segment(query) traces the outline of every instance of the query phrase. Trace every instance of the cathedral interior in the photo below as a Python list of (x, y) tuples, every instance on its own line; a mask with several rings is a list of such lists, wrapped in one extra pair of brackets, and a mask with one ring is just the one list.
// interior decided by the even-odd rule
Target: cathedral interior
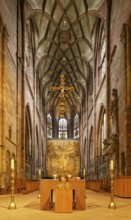
[(37, 184), (40, 178), (49, 180), (63, 176), (70, 178), (77, 178), (84, 179), (86, 183), (86, 188), (92, 190), (99, 192), (111, 192), (110, 173), (110, 162), (112, 161), (114, 180), (114, 194), (123, 197), (131, 197), (131, 188), (129, 187), (131, 183), (131, 0), (9, 0), (0, 0), (0, 195), (9, 194), (11, 187), (11, 161), (13, 161), (13, 166), (15, 178), (15, 192), (25, 192), (27, 183), (35, 183), (34, 187), (38, 188)]

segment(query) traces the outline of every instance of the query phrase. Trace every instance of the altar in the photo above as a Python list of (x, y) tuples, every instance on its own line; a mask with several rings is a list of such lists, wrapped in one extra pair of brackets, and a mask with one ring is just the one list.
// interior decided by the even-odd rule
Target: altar
[(73, 203), (72, 205), (73, 198), (73, 194), (71, 189), (61, 189), (57, 188), (56, 190), (55, 188), (55, 212), (60, 213), (71, 213), (73, 209)]
[[(72, 192), (72, 209), (74, 208), (76, 210), (85, 210), (86, 206), (86, 191), (85, 180), (81, 180), (71, 179), (69, 181), (70, 189)], [(56, 190), (58, 188), (59, 180), (53, 180), (55, 179), (50, 180), (46, 179), (42, 179), (40, 182), (40, 209), (43, 210), (50, 210), (52, 206), (52, 197), (53, 193), (52, 192)]]

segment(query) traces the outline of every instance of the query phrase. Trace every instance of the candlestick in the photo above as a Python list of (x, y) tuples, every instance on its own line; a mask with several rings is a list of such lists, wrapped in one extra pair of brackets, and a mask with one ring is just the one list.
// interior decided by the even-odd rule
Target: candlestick
[(84, 178), (85, 180), (85, 168), (83, 171)]
[(11, 201), (8, 208), (8, 209), (12, 210), (10, 209), (16, 209), (16, 205), (14, 201), (14, 176), (15, 172), (14, 169), (14, 159), (11, 159)]
[(113, 164), (113, 160), (111, 160), (110, 165), (110, 172), (111, 186), (111, 200), (109, 204), (108, 208), (112, 209), (116, 209), (116, 206), (114, 202), (114, 182), (113, 175), (114, 171)]
[(12, 157), (11, 162), (11, 169), (15, 170), (14, 169), (14, 159)]
[(110, 162), (110, 169), (113, 170), (114, 168), (114, 161), (112, 159)]
[(39, 176), (41, 176), (41, 169), (39, 169), (38, 174), (39, 172)]
[(41, 169), (38, 170), (39, 177), (38, 182), (39, 180), (39, 193), (37, 197), (38, 198), (40, 198), (40, 186), (41, 174)]
[(53, 174), (53, 178), (56, 179), (57, 179), (57, 174)]

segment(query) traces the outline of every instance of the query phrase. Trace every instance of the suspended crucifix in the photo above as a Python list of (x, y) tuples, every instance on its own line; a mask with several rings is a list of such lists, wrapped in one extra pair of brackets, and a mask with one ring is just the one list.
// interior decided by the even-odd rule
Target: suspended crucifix
[(74, 87), (72, 86), (65, 86), (65, 78), (63, 73), (61, 73), (60, 76), (60, 85), (58, 86), (51, 86), (50, 89), (52, 91), (60, 91), (60, 117), (64, 117), (65, 107), (65, 99), (64, 95), (65, 91), (74, 91)]
[(51, 86), (50, 90), (53, 91), (60, 91), (63, 95), (65, 91), (70, 91), (68, 90), (73, 91), (74, 89), (74, 87), (72, 86), (65, 86), (65, 78), (63, 73), (61, 73), (60, 76), (60, 85), (56, 87), (57, 86)]

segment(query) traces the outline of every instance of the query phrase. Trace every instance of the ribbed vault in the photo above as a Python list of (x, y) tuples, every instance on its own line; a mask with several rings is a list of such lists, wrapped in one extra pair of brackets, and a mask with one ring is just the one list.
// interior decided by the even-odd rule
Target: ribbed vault
[(99, 19), (102, 18), (101, 9), (105, 3), (104, 0), (96, 0), (98, 1), (90, 0), (26, 0), (26, 6), (31, 9), (26, 19), (27, 22), (30, 27), (30, 34), (32, 41), (32, 49), (34, 53), (35, 67), (36, 72), (38, 75), (39, 81), (41, 85), (43, 101), (46, 103), (46, 111), (48, 112), (51, 110), (58, 111), (60, 100), (60, 90), (54, 91), (50, 90), (51, 86), (59, 87), (60, 83), (60, 74), (64, 72), (65, 80), (65, 86), (73, 86), (75, 90), (64, 92), (65, 99), (66, 111), (67, 115), (71, 113), (72, 110), (79, 112), (81, 104), (86, 94), (89, 82), (89, 77), (93, 52), (92, 44), (93, 40), (93, 31)]

